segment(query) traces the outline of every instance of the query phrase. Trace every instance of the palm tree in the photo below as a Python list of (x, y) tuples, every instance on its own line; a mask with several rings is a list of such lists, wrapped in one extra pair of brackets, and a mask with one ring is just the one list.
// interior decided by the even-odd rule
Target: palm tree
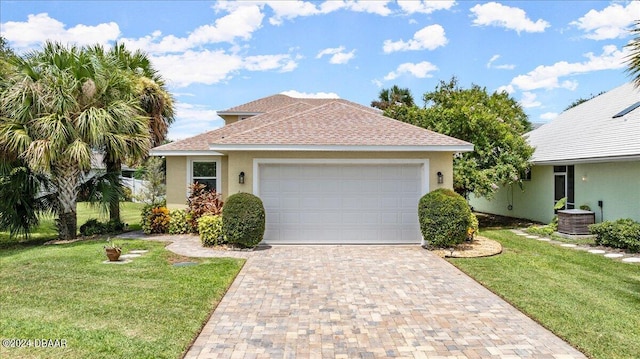
[(626, 47), (630, 48), (630, 52), (628, 56), (626, 61), (627, 65), (627, 72), (633, 77), (633, 81), (636, 87), (640, 87), (640, 20), (635, 20), (635, 26), (630, 32), (635, 36)]
[(389, 89), (382, 89), (380, 92), (377, 100), (371, 102), (371, 106), (379, 109), (384, 111), (389, 107), (396, 105), (411, 106), (415, 105), (413, 97), (409, 89), (407, 88), (399, 88), (396, 84)]
[[(174, 118), (173, 100), (171, 94), (166, 90), (164, 81), (153, 67), (147, 55), (141, 51), (131, 52), (122, 44), (116, 44), (107, 54), (100, 46), (92, 47), (92, 51), (96, 57), (107, 60), (112, 72), (122, 72), (124, 76), (128, 76), (134, 85), (133, 95), (138, 99), (141, 115), (148, 118), (148, 129), (152, 146), (160, 145), (166, 138), (169, 125), (173, 122)], [(120, 176), (123, 162), (137, 162), (148, 156), (148, 152), (144, 153), (137, 153), (133, 156), (122, 156), (122, 152), (106, 147), (104, 151), (104, 161), (107, 173), (113, 188), (120, 188), (119, 176)], [(109, 197), (109, 205), (110, 221), (120, 221), (119, 195)], [(110, 193), (118, 193), (116, 190)]]
[(77, 234), (76, 202), (81, 178), (90, 168), (93, 148), (110, 148), (112, 152), (123, 156), (134, 153), (147, 153), (150, 147), (147, 118), (139, 115), (142, 111), (135, 95), (126, 96), (121, 94), (133, 94), (134, 83), (120, 72), (114, 72), (107, 62), (98, 59), (85, 49), (47, 42), (41, 51), (32, 52), (16, 60), (16, 71), (6, 78), (0, 98), (0, 148), (12, 154), (25, 163), (31, 171), (47, 175), (56, 191), (56, 203), (54, 209), (57, 213), (59, 237), (63, 239), (75, 238)]

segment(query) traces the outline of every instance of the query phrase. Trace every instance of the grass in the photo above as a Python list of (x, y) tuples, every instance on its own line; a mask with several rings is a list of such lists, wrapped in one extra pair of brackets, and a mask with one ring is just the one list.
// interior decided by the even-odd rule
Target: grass
[[(0, 248), (12, 246), (17, 243), (22, 243), (41, 244), (49, 240), (55, 239), (57, 235), (54, 216), (46, 215), (41, 218), (40, 225), (33, 229), (28, 241), (24, 241), (22, 237), (11, 237), (9, 233), (0, 231)], [(129, 228), (133, 230), (140, 229), (140, 214), (144, 204), (129, 202), (121, 202), (121, 220), (125, 223), (129, 223)], [(94, 206), (92, 206), (85, 202), (82, 202), (77, 204), (77, 217), (78, 228), (90, 218), (96, 218), (102, 221), (108, 221), (108, 213), (102, 211)]]
[(586, 252), (573, 250), (530, 239), (524, 239), (507, 230), (484, 230), (482, 235), (500, 242), (504, 249), (503, 254), (493, 257), (470, 259), (449, 259), (454, 265), (574, 346), (591, 358), (635, 358), (640, 351), (640, 266), (623, 263)]
[[(148, 249), (149, 252), (127, 264), (104, 264), (103, 240), (87, 240), (64, 245), (22, 246), (0, 250), (0, 302), (2, 306), (0, 318), (0, 338), (65, 339), (67, 348), (0, 348), (0, 358), (177, 358), (187, 349), (243, 265), (243, 260), (226, 258), (208, 259), (183, 258), (164, 249), (164, 243), (135, 240), (122, 240), (126, 252), (133, 249)], [(187, 261), (199, 262), (195, 266), (173, 267), (172, 262)]]

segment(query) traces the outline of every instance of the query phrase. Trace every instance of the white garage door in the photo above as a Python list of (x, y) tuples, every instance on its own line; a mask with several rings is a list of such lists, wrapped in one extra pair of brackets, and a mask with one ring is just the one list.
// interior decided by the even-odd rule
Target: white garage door
[(418, 201), (423, 192), (423, 164), (334, 164), (330, 165), (308, 164), (269, 164), (258, 165), (259, 176), (258, 193), (264, 203), (266, 211), (266, 223), (265, 242), (273, 244), (291, 244), (295, 243), (316, 244), (359, 243), (365, 244), (380, 243), (420, 243), (421, 236), (418, 223), (417, 210)]

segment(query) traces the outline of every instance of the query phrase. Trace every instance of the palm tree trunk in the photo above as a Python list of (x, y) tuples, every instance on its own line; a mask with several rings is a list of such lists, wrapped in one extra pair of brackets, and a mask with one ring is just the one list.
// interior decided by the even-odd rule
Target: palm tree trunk
[[(119, 178), (120, 178), (122, 165), (121, 161), (117, 160), (107, 160), (105, 164), (106, 166), (107, 173), (110, 173), (109, 177), (112, 181), (112, 186), (116, 187), (121, 185)], [(110, 220), (119, 223), (120, 221), (120, 206), (119, 208), (120, 201), (119, 190), (117, 190), (118, 195), (112, 196), (109, 202), (109, 212)]]
[(58, 207), (58, 235), (60, 239), (73, 239), (77, 237), (77, 214), (76, 210), (78, 181), (80, 172), (78, 166), (71, 161), (64, 161), (56, 164), (52, 172), (53, 176), (53, 181), (58, 191), (57, 195)]

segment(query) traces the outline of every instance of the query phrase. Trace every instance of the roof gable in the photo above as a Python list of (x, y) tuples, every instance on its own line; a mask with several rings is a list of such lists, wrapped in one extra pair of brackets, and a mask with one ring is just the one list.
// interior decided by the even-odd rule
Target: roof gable
[[(622, 114), (624, 110), (640, 100), (640, 89), (634, 87), (632, 83), (627, 83), (581, 104), (562, 113), (552, 121), (526, 134), (527, 140), (535, 149), (532, 159), (533, 163), (559, 163), (599, 161), (634, 158), (640, 159), (640, 109), (635, 109)], [(621, 116), (615, 117), (616, 113)]]

